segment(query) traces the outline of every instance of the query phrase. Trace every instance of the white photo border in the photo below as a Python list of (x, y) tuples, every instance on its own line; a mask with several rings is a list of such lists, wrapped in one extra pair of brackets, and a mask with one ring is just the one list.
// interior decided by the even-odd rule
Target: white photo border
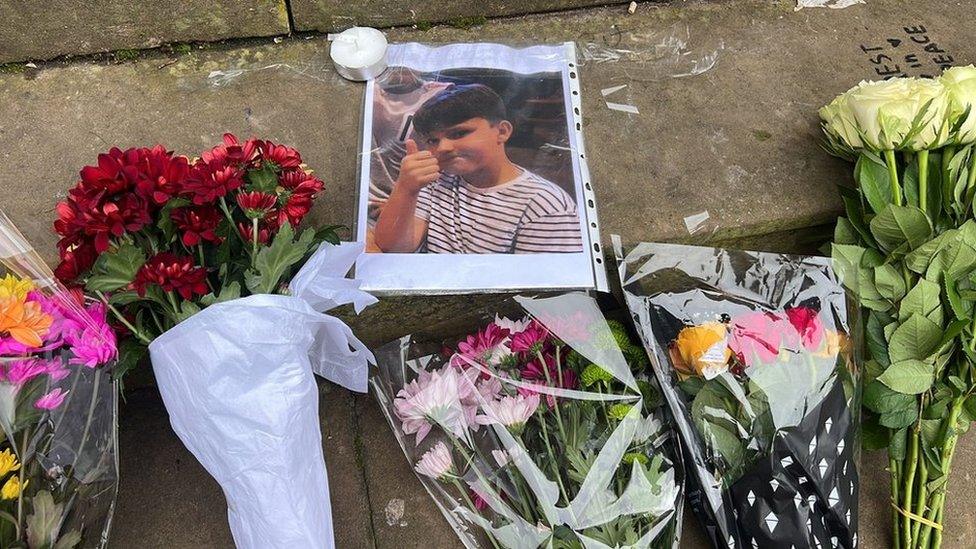
[[(459, 68), (495, 68), (525, 74), (541, 72), (559, 72), (562, 77), (579, 221), (585, 249), (579, 253), (482, 254), (365, 253), (356, 261), (355, 275), (362, 283), (362, 289), (381, 295), (410, 294), (497, 292), (532, 290), (594, 289), (609, 292), (605, 259), (601, 245), (595, 198), (585, 155), (582, 132), (582, 107), (575, 43), (567, 42), (559, 45), (530, 47), (519, 49), (492, 43), (458, 44), (435, 46), (413, 43), (390, 45), (387, 58), (389, 66), (407, 66), (421, 72), (431, 72)], [(364, 98), (356, 240), (362, 243), (366, 240), (375, 81), (369, 80)]]

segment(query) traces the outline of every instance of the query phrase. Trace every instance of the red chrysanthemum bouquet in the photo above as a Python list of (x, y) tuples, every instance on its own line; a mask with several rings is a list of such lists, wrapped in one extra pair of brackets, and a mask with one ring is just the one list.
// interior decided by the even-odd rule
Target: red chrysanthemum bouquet
[(354, 390), (365, 391), (369, 352), (340, 320), (322, 313), (329, 308), (353, 302), (358, 310), (376, 300), (344, 278), (363, 246), (353, 243), (339, 244), (334, 227), (296, 231), (324, 184), (306, 169), (297, 150), (257, 138), (242, 142), (227, 133), (223, 143), (192, 161), (159, 147), (109, 151), (81, 172), (81, 179), (57, 209), (61, 259), (56, 275), (95, 294), (131, 334), (122, 353), (132, 366), (147, 346), (156, 380), (175, 432), (219, 484), (228, 499), (230, 528), (238, 547), (331, 546), (332, 522), (318, 413), (318, 391), (313, 373)]
[[(334, 227), (295, 232), (324, 184), (303, 166), (300, 154), (295, 149), (264, 140), (252, 139), (243, 142), (227, 133), (222, 143), (192, 161), (158, 145), (152, 148), (113, 149), (98, 156), (97, 165), (82, 168), (79, 182), (58, 205), (55, 225), (61, 261), (54, 273), (64, 282), (80, 285), (106, 302), (120, 323), (143, 345), (208, 305), (252, 294), (280, 292), (294, 270), (305, 262), (320, 241), (339, 242)], [(131, 360), (119, 368), (123, 371), (135, 363)], [(140, 353), (124, 353), (128, 357), (138, 357)]]

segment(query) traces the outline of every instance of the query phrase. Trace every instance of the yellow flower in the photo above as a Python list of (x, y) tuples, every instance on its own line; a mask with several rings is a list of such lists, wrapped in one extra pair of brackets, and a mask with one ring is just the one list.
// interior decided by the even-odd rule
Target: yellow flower
[(9, 449), (6, 449), (2, 452), (0, 452), (0, 478), (12, 471), (16, 471), (20, 469), (20, 465), (15, 455), (11, 453)]
[(830, 358), (836, 357), (841, 351), (846, 342), (844, 336), (838, 332), (831, 330), (825, 330), (824, 343), (819, 352), (814, 354), (819, 357)]
[(21, 279), (11, 274), (7, 274), (2, 278), (0, 278), (0, 298), (10, 297), (14, 297), (18, 300), (23, 301), (29, 292), (34, 289), (34, 285), (32, 281), (28, 279)]
[(687, 327), (681, 330), (671, 350), (672, 362), (681, 379), (697, 375), (710, 379), (720, 374), (728, 369), (728, 363), (732, 353), (726, 344), (727, 330), (724, 324), (716, 322), (709, 322), (699, 326)]
[[(15, 499), (20, 495), (22, 488), (19, 477), (13, 475), (0, 489), (0, 496), (4, 499)], [(26, 487), (27, 483), (26, 481), (22, 487)]]

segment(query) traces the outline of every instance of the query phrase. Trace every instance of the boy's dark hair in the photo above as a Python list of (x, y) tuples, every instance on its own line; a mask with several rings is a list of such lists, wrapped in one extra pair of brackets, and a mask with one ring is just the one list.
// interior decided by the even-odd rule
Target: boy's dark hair
[(506, 108), (500, 96), (488, 86), (481, 84), (468, 84), (464, 85), (451, 85), (424, 102), (414, 115), (413, 122), (415, 131), (420, 134), (428, 134), (434, 131), (455, 125), (474, 118), (483, 118), (494, 124), (507, 118)]

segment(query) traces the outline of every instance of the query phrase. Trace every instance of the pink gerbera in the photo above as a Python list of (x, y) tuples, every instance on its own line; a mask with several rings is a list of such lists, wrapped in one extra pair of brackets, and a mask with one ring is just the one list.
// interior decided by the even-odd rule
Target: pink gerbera
[(63, 402), (68, 394), (68, 391), (64, 391), (60, 388), (56, 388), (38, 399), (34, 404), (35, 408), (45, 410), (52, 410), (60, 406)]
[(781, 316), (772, 313), (759, 311), (747, 313), (732, 319), (730, 325), (728, 346), (744, 364), (751, 366), (756, 363), (769, 363), (776, 359), (781, 348), (795, 337), (796, 332), (787, 320)]

